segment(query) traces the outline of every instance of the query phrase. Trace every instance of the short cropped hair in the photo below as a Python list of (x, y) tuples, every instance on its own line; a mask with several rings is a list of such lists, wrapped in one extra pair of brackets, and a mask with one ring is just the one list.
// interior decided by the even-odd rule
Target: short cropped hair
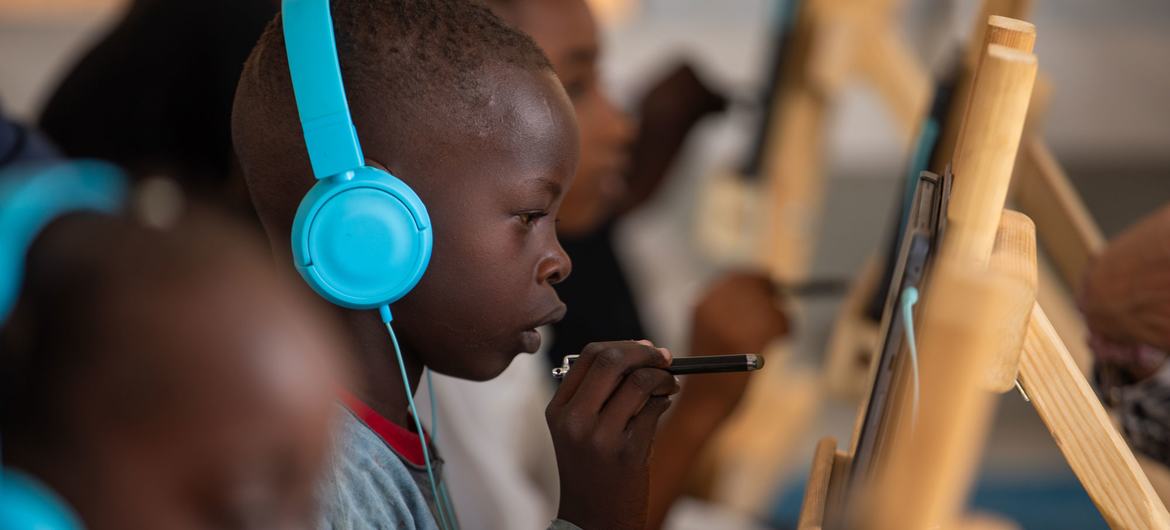
[[(376, 122), (388, 123), (397, 136), (441, 127), (444, 137), (482, 136), (492, 133), (484, 111), (491, 97), (486, 80), (488, 68), (503, 65), (534, 72), (553, 71), (548, 59), (530, 37), (506, 25), (485, 6), (473, 0), (331, 0), (331, 8), (341, 70), (351, 111), (360, 136)], [(265, 31), (246, 63), (237, 91), (233, 115), (233, 141), (256, 209), (270, 236), (287, 233), (300, 196), (309, 188), (311, 171), (299, 122), (288, 67), (281, 17), (277, 16)], [(443, 156), (440, 151), (423, 156)]]

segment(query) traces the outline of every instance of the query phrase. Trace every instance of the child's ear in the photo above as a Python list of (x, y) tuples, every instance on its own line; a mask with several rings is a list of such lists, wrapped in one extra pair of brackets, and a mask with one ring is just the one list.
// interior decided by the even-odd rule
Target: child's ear
[(365, 165), (393, 174), (386, 166), (378, 161), (368, 157), (365, 157)]

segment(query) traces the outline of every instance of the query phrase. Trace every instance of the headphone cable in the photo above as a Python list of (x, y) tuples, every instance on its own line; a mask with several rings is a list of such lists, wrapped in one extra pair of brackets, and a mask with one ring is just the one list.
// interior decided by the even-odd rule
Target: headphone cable
[[(445, 530), (456, 530), (456, 527), (448, 522), (444, 500), (445, 496), (440, 496), (438, 482), (435, 477), (426, 438), (426, 434), (422, 426), (408, 380), (402, 355), (395, 332), (389, 319), (384, 318), (390, 314), (389, 309), (384, 306), (380, 310), (391, 340), (405, 390), (412, 419), (419, 435), (426, 471), (429, 479), (433, 497), (435, 501), (441, 528)], [(432, 405), (432, 419), (434, 417), (433, 389), (431, 393)], [(428, 386), (430, 386), (430, 381), (428, 376)]]

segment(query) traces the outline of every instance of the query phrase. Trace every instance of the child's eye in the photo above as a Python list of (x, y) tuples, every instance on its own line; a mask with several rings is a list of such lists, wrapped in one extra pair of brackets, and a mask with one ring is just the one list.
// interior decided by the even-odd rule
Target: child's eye
[(531, 226), (538, 220), (548, 215), (548, 213), (543, 211), (536, 211), (532, 212), (523, 212), (516, 214), (518, 219), (526, 226)]

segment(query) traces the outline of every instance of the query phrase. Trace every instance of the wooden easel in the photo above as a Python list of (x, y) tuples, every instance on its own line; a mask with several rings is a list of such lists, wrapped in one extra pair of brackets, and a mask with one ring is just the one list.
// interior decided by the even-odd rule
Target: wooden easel
[[(880, 253), (868, 260), (861, 273), (851, 286), (834, 323), (825, 353), (826, 386), (830, 394), (855, 399), (867, 386), (870, 360), (876, 347), (879, 333), (878, 324), (866, 315), (866, 308), (876, 291), (887, 287), (881, 284), (884, 255)], [(1014, 19), (1025, 19), (1032, 0), (984, 0), (969, 42), (959, 65), (950, 106), (942, 123), (936, 153), (945, 153), (947, 159), (954, 151), (979, 58), (980, 45), (987, 40), (987, 20), (995, 14)], [(940, 175), (949, 160), (932, 160), (928, 167)], [(928, 112), (924, 107), (919, 115), (926, 116)], [(1010, 31), (1001, 32), (997, 31), (1000, 35), (1011, 35)]]
[[(958, 521), (958, 512), (969, 481), (956, 477), (971, 477), (990, 423), (994, 400), (983, 388), (985, 374), (992, 370), (1006, 330), (1022, 330), (1029, 301), (1035, 300), (1024, 279), (1035, 266), (1033, 226), (1025, 216), (1017, 214), (1004, 216), (988, 269), (981, 272), (962, 267), (952, 259), (941, 258), (935, 267), (918, 320), (922, 333), (919, 340), (922, 384), (921, 411), (911, 437), (908, 429), (897, 431), (885, 441), (886, 473), (876, 477), (879, 495), (849, 500), (863, 504), (868, 528), (924, 528), (941, 522), (940, 528), (971, 527)], [(839, 502), (846, 492), (840, 490), (851, 462), (850, 455), (836, 451), (836, 440), (826, 439), (819, 443), (799, 525), (801, 529), (820, 528), (825, 522), (832, 498)], [(899, 425), (909, 425), (904, 393), (899, 395), (894, 416)], [(986, 523), (979, 528), (1000, 528)]]
[(930, 97), (929, 74), (918, 65), (908, 47), (899, 39), (893, 14), (902, 0), (799, 0), (789, 48), (783, 61), (764, 152), (762, 175), (758, 182), (732, 172), (718, 176), (705, 195), (698, 237), (710, 254), (720, 260), (752, 263), (768, 270), (779, 283), (790, 286), (808, 280), (825, 188), (823, 155), (828, 112), (843, 87), (855, 76), (862, 77), (880, 93), (899, 125), (908, 144)]
[[(1052, 327), (1067, 346), (1080, 372), (1087, 374), (1091, 371), (1092, 356), (1087, 347), (1088, 332), (1076, 307), (1072, 293), (1077, 289), (1085, 274), (1088, 262), (1104, 249), (1105, 239), (1061, 167), (1039, 134), (1047, 92), (1038, 89), (1033, 99), (1033, 110), (1039, 102), (1041, 111), (1030, 111), (1009, 197), (1017, 209), (1026, 213), (1035, 220), (1044, 252), (1049, 259), (1040, 261), (1038, 299), (1041, 306), (1049, 309)], [(1164, 504), (1170, 505), (1170, 471), (1163, 465), (1137, 454), (1139, 462)]]
[(1016, 208), (1032, 217), (1036, 222), (1043, 252), (1040, 264), (1040, 288), (1038, 296), (1043, 305), (1050, 310), (1054, 326), (1069, 348), (1083, 374), (1091, 371), (1091, 354), (1087, 346), (1088, 333), (1072, 295), (1079, 287), (1091, 258), (1103, 251), (1105, 238), (1040, 133), (1049, 91), (1045, 83), (1033, 96), (1033, 109), (1030, 113), (1021, 145), (1011, 192), (1009, 198)]
[[(1040, 133), (1052, 86), (1040, 75), (1034, 90), (1018, 155), (1009, 198), (1014, 207), (1032, 217), (1037, 225), (1042, 250), (1038, 265), (1038, 300), (1080, 371), (1085, 375), (1091, 371), (1092, 357), (1087, 345), (1088, 333), (1072, 295), (1082, 280), (1088, 262), (1103, 249), (1105, 242), (1103, 235)], [(826, 378), (828, 390), (835, 395), (855, 394), (864, 384), (863, 368), (872, 354), (877, 335), (876, 324), (863, 316), (861, 310), (877, 286), (877, 268), (869, 266), (850, 292), (830, 337)], [(1165, 504), (1170, 502), (1170, 469), (1139, 455), (1138, 459)], [(1022, 19), (1030, 9), (1030, 0), (990, 0), (984, 4), (982, 14), (1007, 13)], [(957, 133), (956, 120), (952, 118), (944, 136)], [(999, 380), (997, 390), (1005, 390), (1011, 381)], [(969, 52), (965, 61), (969, 65), (975, 64)], [(940, 169), (945, 162), (936, 160), (935, 169)], [(961, 116), (955, 105), (950, 115)]]
[[(889, 471), (876, 477), (879, 490), (898, 497), (848, 499), (862, 504), (868, 516), (860, 520), (871, 528), (927, 528), (935, 524), (954, 525), (974, 467), (979, 428), (986, 430), (989, 409), (986, 388), (998, 388), (1015, 373), (1073, 469), (1107, 522), (1114, 528), (1170, 528), (1170, 517), (1132, 454), (1112, 424), (1039, 304), (1033, 301), (1031, 311), (1011, 311), (1012, 304), (996, 303), (997, 297), (961, 287), (961, 274), (990, 274), (994, 277), (1013, 277), (1027, 286), (1027, 266), (996, 264), (993, 253), (1036, 73), (1035, 57), (1030, 53), (1035, 34), (997, 35), (992, 24), (971, 86), (970, 99), (954, 153), (955, 182), (948, 217), (948, 229), (941, 256), (939, 278), (932, 277), (928, 300), (941, 300), (937, 281), (965, 295), (959, 299), (971, 322), (964, 327), (946, 324), (953, 316), (944, 302), (927, 302), (922, 317), (923, 404), (917, 436), (908, 436), (901, 422), (881, 450)], [(813, 468), (801, 528), (819, 527), (835, 496), (834, 480), (849, 459), (830, 450), (836, 442), (822, 441)], [(949, 344), (951, 349), (947, 362), (931, 363), (932, 353)], [(894, 407), (895, 421), (905, 416), (905, 405)], [(1012, 237), (1001, 237), (1001, 247), (1008, 247)], [(959, 373), (947, 364), (963, 366)], [(1022, 349), (1014, 337), (1023, 337)]]
[[(892, 15), (900, 0), (798, 0), (776, 86), (759, 178), (750, 180), (739, 174), (723, 174), (705, 195), (699, 238), (721, 260), (750, 262), (771, 271), (773, 277), (788, 285), (807, 279), (824, 188), (823, 141), (828, 124), (827, 113), (842, 87), (855, 75), (863, 76), (882, 94), (909, 142), (929, 95), (929, 77), (897, 35)], [(792, 453), (788, 450), (801, 440), (821, 404), (819, 376), (792, 364), (752, 382), (743, 406), (729, 422), (706, 455), (719, 468), (711, 494), (715, 501), (741, 512), (765, 516), (780, 472)], [(771, 360), (788, 358), (783, 343), (768, 355)]]

